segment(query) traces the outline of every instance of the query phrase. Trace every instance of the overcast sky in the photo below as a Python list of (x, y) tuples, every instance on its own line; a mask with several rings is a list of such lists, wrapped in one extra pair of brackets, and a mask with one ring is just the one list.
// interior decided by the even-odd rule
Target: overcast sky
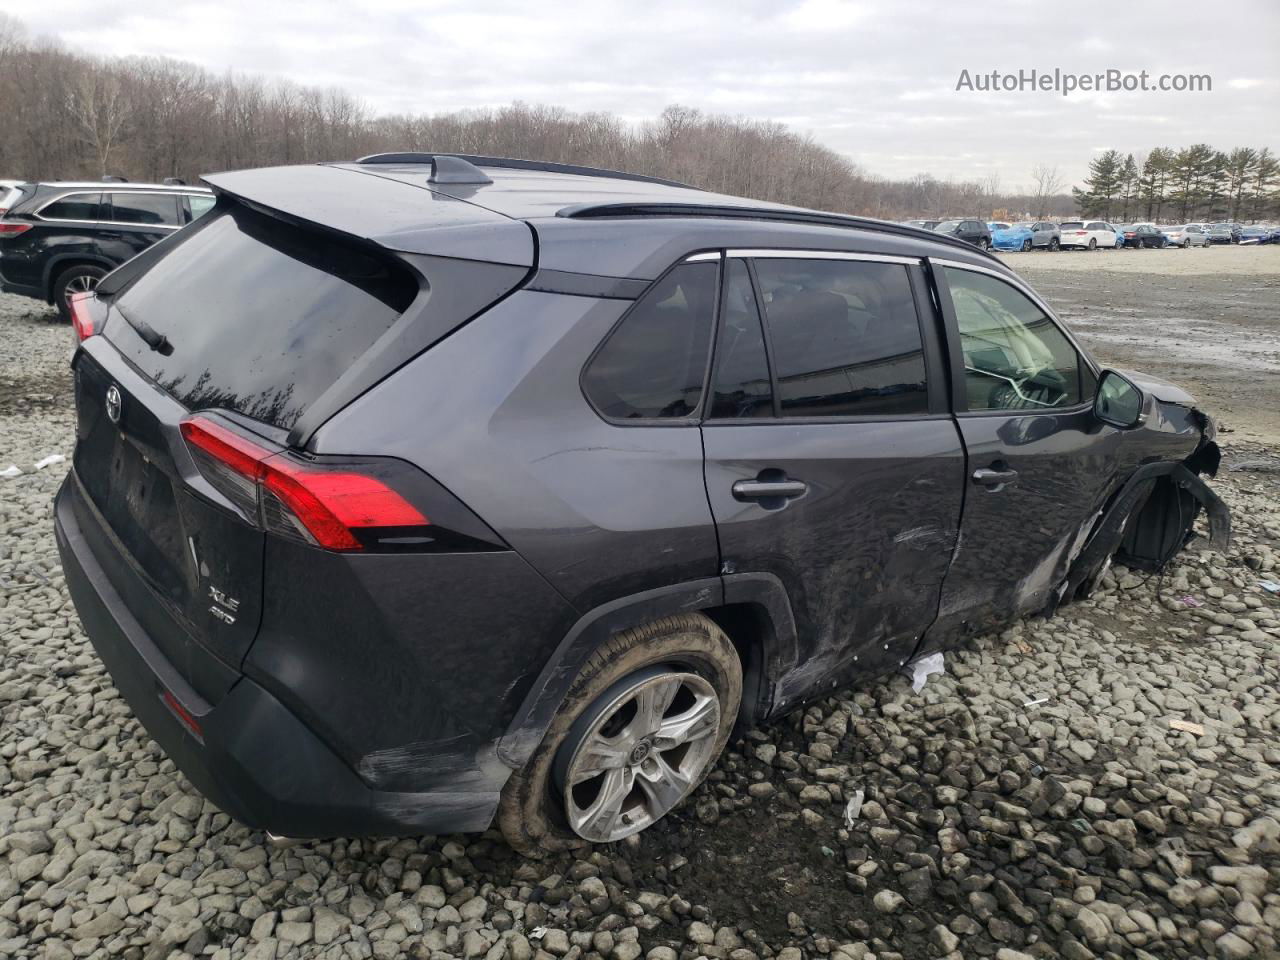
[[(629, 120), (642, 120), (677, 102), (710, 111), (782, 121), (838, 150), (872, 173), (901, 177), (924, 171), (943, 177), (980, 178), (997, 172), (1005, 189), (1027, 184), (1034, 164), (1056, 165), (1072, 182), (1084, 175), (1090, 156), (1109, 147), (1138, 152), (1157, 145), (1280, 146), (1280, 3), (1269, 0), (1234, 2), (1105, 0), (997, 2), (840, 2), (836, 0), (745, 0), (735, 3), (510, 2), (506, 0), (343, 0), (128, 0), (0, 0), (0, 9), (24, 21), (31, 33), (54, 35), (75, 49), (114, 55), (169, 55), (208, 67), (343, 87), (378, 112), (440, 112), (523, 101), (613, 112)], [(1108, 70), (1209, 74), (1211, 93), (957, 92), (960, 73), (1055, 69), (1082, 74)]]

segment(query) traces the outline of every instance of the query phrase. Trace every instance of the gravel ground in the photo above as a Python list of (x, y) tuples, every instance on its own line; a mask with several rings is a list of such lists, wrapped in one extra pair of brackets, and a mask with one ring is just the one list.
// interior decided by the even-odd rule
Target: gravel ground
[(12, 463), (24, 471), (0, 489), (0, 957), (249, 958), (482, 957), (486, 960), (631, 960), (973, 957), (1276, 957), (1280, 909), (1280, 604), (1258, 581), (1280, 579), (1280, 463), (1275, 444), (1229, 440), (1219, 491), (1233, 508), (1237, 536), (1226, 555), (1191, 548), (1159, 578), (1114, 569), (1101, 594), (1048, 622), (1031, 620), (955, 652), (918, 695), (902, 676), (866, 682), (733, 744), (707, 783), (671, 817), (632, 841), (535, 862), (516, 857), (496, 835), (316, 842), (278, 851), (195, 794), (134, 719), (93, 654), (65, 592), (51, 530), (50, 502), (67, 464), (32, 468), (47, 453), (71, 454), (70, 333), (26, 301), (0, 296), (0, 470)]

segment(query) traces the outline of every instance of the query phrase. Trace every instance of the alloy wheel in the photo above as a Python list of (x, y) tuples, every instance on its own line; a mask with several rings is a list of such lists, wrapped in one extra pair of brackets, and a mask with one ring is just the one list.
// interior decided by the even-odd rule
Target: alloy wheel
[(94, 276), (82, 274), (74, 277), (65, 284), (64, 291), (64, 298), (69, 309), (71, 300), (74, 296), (81, 293), (93, 291), (97, 287), (100, 278)]
[(557, 775), (570, 828), (583, 839), (594, 842), (611, 842), (643, 830), (666, 814), (698, 784), (714, 758), (720, 719), (720, 702), (711, 683), (697, 674), (658, 667), (624, 679), (604, 694), (580, 720), (562, 750), (570, 750), (567, 763)]

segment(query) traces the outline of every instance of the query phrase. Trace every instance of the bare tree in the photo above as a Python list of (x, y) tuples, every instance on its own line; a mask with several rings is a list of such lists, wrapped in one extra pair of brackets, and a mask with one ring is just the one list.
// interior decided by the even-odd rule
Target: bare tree
[(71, 109), (78, 124), (80, 137), (92, 151), (99, 176), (106, 176), (109, 172), (110, 160), (126, 120), (126, 104), (119, 79), (105, 66), (94, 65), (83, 73), (78, 82), (71, 90)]
[(1057, 167), (1043, 164), (1038, 164), (1032, 168), (1032, 177), (1034, 185), (1033, 197), (1034, 201), (1034, 215), (1036, 219), (1044, 219), (1048, 214), (1050, 198), (1062, 193), (1067, 185), (1060, 175)]

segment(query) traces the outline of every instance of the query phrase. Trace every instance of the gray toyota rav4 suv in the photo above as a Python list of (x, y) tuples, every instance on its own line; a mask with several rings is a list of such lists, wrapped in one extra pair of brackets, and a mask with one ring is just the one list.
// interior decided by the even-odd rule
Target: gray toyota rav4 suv
[(891, 670), (1027, 613), (1045, 613), (1088, 592), (1112, 558), (1155, 569), (1189, 540), (1198, 514), (1212, 539), (1227, 536), (1227, 511), (1202, 480), (1219, 464), (1212, 423), (1185, 392), (1162, 381), (1101, 369), (1032, 289), (991, 255), (934, 232), (707, 193), (671, 182), (598, 170), (495, 158), (391, 153), (355, 162), (214, 174), (215, 209), (113, 272), (73, 303), (78, 436), (72, 469), (56, 500), (56, 532), (68, 583), (85, 629), (135, 713), (198, 789), (244, 823), (293, 837), (480, 831), (496, 821), (519, 850), (614, 840), (648, 827), (697, 787), (737, 726), (766, 721), (856, 679)]

